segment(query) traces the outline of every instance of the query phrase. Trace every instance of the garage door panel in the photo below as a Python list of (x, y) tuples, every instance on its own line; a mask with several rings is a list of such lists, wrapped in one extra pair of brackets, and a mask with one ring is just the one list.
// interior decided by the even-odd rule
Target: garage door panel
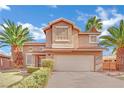
[(59, 71), (93, 71), (94, 69), (94, 56), (90, 55), (86, 56), (87, 55), (56, 55), (54, 56), (55, 62), (54, 70)]

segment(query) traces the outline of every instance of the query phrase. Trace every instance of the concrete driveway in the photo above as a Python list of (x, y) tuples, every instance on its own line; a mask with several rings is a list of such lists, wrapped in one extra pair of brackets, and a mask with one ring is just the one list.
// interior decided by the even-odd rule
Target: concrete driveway
[(48, 83), (48, 86), (46, 87), (51, 88), (124, 88), (124, 81), (122, 80), (121, 80), (111, 77), (105, 75), (97, 72), (53, 72), (53, 73)]

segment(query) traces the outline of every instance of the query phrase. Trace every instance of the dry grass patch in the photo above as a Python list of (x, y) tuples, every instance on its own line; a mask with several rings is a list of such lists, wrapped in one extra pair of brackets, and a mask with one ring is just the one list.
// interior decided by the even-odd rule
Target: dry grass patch
[(0, 72), (0, 87), (8, 87), (13, 84), (22, 80), (23, 78), (23, 76), (18, 72), (3, 72), (5, 73)]

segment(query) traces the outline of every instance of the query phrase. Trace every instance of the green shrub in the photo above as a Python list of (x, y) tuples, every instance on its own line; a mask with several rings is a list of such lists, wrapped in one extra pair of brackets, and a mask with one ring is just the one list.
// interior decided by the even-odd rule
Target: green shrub
[(39, 67), (27, 67), (27, 71), (28, 73), (32, 73), (40, 69)]
[(12, 87), (25, 88), (36, 88), (43, 87), (47, 84), (50, 72), (50, 69), (48, 68), (40, 68), (40, 69), (35, 72), (34, 72), (29, 76), (22, 80), (21, 82), (14, 86)]
[(42, 65), (43, 67), (47, 67), (51, 69), (52, 70), (53, 70), (54, 62), (52, 59), (42, 59)]

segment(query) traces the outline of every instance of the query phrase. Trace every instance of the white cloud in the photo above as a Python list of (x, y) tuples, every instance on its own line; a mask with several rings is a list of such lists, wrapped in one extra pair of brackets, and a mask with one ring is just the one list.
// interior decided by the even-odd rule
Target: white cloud
[(30, 33), (34, 38), (32, 39), (36, 40), (45, 39), (45, 35), (43, 31), (43, 27), (47, 26), (45, 25), (47, 24), (43, 24), (42, 23), (41, 28), (35, 26), (29, 23), (23, 23), (19, 22), (17, 23), (23, 25), (23, 27), (28, 27), (30, 31)]
[(11, 8), (9, 6), (5, 5), (0, 5), (0, 11), (5, 10), (11, 10)]
[(99, 17), (104, 20), (107, 20), (108, 18), (108, 14), (106, 10), (105, 10), (101, 7), (97, 7), (96, 12), (97, 12)]
[(49, 7), (54, 8), (58, 8), (57, 5), (49, 5)]
[(11, 52), (9, 52), (9, 53), (2, 50), (0, 50), (0, 54), (7, 55), (5, 56), (10, 56), (11, 54)]
[(41, 24), (42, 27), (46, 27), (48, 25), (44, 23)]
[(54, 17), (54, 15), (52, 14), (48, 15), (51, 17)]
[[(103, 27), (102, 35), (108, 35), (107, 29), (110, 27), (115, 25), (119, 23), (120, 21), (120, 20), (124, 19), (124, 15), (119, 13), (118, 12), (115, 8), (110, 10), (106, 10), (102, 8), (101, 7), (102, 11), (104, 11), (105, 12), (107, 16), (104, 18), (102, 17), (104, 16), (98, 15), (100, 16), (98, 17), (102, 19)], [(99, 15), (100, 12), (97, 11)], [(98, 8), (97, 7), (97, 9), (98, 9)], [(103, 13), (103, 15), (104, 15), (104, 14)]]
[(93, 15), (84, 13), (78, 10), (76, 10), (77, 15), (78, 13), (77, 20), (78, 21), (84, 21), (85, 24), (85, 21), (90, 17), (95, 15)]
[(117, 12), (117, 10), (118, 9), (114, 8), (110, 10), (112, 14)]

